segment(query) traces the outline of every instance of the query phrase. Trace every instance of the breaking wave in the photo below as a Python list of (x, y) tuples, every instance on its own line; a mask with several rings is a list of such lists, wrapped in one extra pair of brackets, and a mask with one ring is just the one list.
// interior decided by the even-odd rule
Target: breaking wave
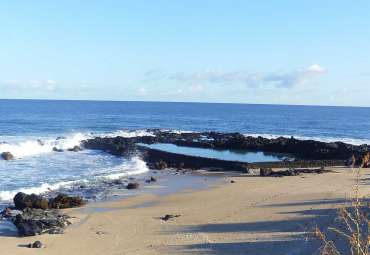
[(75, 185), (83, 183), (88, 186), (90, 182), (91, 183), (95, 183), (102, 180), (112, 180), (119, 179), (125, 177), (143, 174), (149, 171), (149, 170), (144, 161), (138, 157), (134, 157), (130, 160), (126, 161), (120, 165), (102, 170), (100, 175), (95, 176), (91, 176), (91, 178), (78, 179), (78, 176), (76, 176), (76, 180), (67, 181), (63, 181), (51, 184), (52, 183), (45, 183), (33, 187), (21, 188), (13, 190), (0, 191), (0, 201), (11, 201), (15, 195), (19, 192), (23, 192), (27, 194), (42, 194), (51, 191), (60, 190), (58, 189), (71, 187)]
[(110, 133), (77, 133), (53, 139), (48, 138), (46, 139), (34, 139), (17, 142), (10, 143), (6, 142), (0, 143), (0, 153), (5, 152), (10, 152), (14, 157), (19, 158), (41, 154), (53, 152), (54, 148), (60, 150), (67, 150), (80, 145), (82, 141), (91, 138), (100, 136), (101, 137), (114, 137), (119, 136), (128, 138), (132, 137), (147, 136), (153, 136), (153, 134), (145, 130), (136, 130), (132, 131), (128, 130), (121, 130)]

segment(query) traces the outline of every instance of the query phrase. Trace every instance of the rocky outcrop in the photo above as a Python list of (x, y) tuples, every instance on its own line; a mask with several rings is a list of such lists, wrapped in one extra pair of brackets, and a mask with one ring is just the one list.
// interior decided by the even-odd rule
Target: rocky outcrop
[(138, 189), (140, 185), (138, 182), (130, 182), (132, 183), (128, 183), (126, 187), (126, 188), (130, 190), (133, 189)]
[(68, 220), (68, 216), (60, 213), (58, 210), (45, 210), (39, 209), (25, 208), (21, 214), (19, 214), (13, 218), (13, 222), (17, 229), (20, 236), (33, 236), (45, 233), (55, 234), (59, 234), (63, 233), (65, 227), (71, 223)]
[(260, 171), (260, 176), (280, 177), (287, 176), (294, 176), (304, 174), (319, 174), (333, 172), (332, 170), (327, 170), (323, 168), (307, 169), (295, 169), (281, 170), (273, 171), (272, 169), (266, 168), (261, 168)]
[(12, 153), (8, 152), (3, 152), (2, 154), (1, 152), (1, 157), (5, 160), (13, 160), (14, 159), (14, 155), (13, 157)]
[[(175, 133), (170, 131), (150, 130), (155, 136), (132, 137), (130, 138), (119, 137), (111, 138), (97, 138), (86, 140), (82, 144), (85, 148), (102, 150), (112, 154), (129, 157), (138, 154), (144, 159), (151, 168), (161, 170), (166, 168), (189, 169), (194, 169), (205, 168), (217, 170), (225, 170), (246, 171), (250, 168), (265, 168), (282, 167), (286, 168), (313, 167), (345, 165), (349, 158), (353, 157), (353, 161), (359, 164), (363, 161), (363, 158), (369, 150), (367, 145), (357, 146), (340, 142), (335, 142), (329, 143), (311, 140), (298, 140), (293, 137), (289, 138), (281, 137), (274, 139), (269, 139), (261, 137), (257, 137), (245, 136), (239, 133), (224, 133), (214, 132), (192, 133)], [(295, 161), (268, 162), (255, 163), (251, 162), (245, 163), (190, 156), (146, 148), (139, 143), (149, 144), (158, 143), (169, 143), (182, 146), (205, 148), (239, 150), (260, 151), (264, 152), (288, 154), (295, 158)]]
[(20, 192), (18, 193), (17, 193), (13, 199), (15, 207), (19, 210), (22, 210), (26, 208), (45, 209), (49, 209), (49, 201), (46, 199), (38, 195), (34, 194), (28, 195), (24, 193)]
[(72, 208), (84, 206), (86, 203), (87, 202), (80, 197), (78, 196), (69, 196), (64, 194), (60, 194), (56, 196), (56, 197), (49, 200), (49, 206), (50, 208), (61, 209)]
[(68, 208), (79, 207), (84, 205), (87, 203), (81, 197), (77, 196), (70, 196), (63, 194), (58, 194), (55, 198), (47, 199), (39, 195), (33, 194), (30, 195), (20, 192), (15, 195), (13, 200), (15, 207), (19, 210), (23, 210), (26, 208), (41, 209), (45, 210), (46, 209), (64, 209)]
[(100, 150), (104, 151), (113, 155), (122, 156), (127, 156), (127, 157), (136, 153), (135, 139), (119, 137), (111, 138), (105, 137), (107, 138), (96, 137), (96, 138), (87, 140), (82, 142), (83, 147), (87, 149), (91, 149)]
[(273, 172), (271, 168), (260, 168), (260, 176), (270, 176)]
[(56, 152), (63, 152), (63, 149), (60, 149), (56, 147), (53, 147), (53, 151)]
[(84, 147), (90, 149), (96, 149), (103, 150), (115, 155), (126, 155), (136, 151), (135, 144), (140, 143), (152, 144), (155, 143), (170, 143), (182, 146), (205, 148), (226, 149), (248, 150), (278, 153), (285, 153), (290, 154), (297, 158), (304, 160), (346, 160), (353, 155), (361, 158), (365, 153), (369, 151), (369, 147), (366, 145), (357, 146), (340, 142), (330, 142), (330, 143), (311, 140), (300, 140), (293, 137), (290, 138), (282, 137), (271, 139), (260, 137), (245, 136), (239, 133), (224, 133), (214, 132), (192, 133), (174, 133), (169, 131), (151, 130), (154, 136), (149, 136), (126, 138), (121, 137), (109, 138), (96, 138), (87, 140), (82, 143)]
[(76, 145), (77, 146), (72, 147), (74, 148), (69, 148), (68, 151), (77, 152), (82, 151), (82, 148), (81, 147)]
[(35, 242), (28, 244), (28, 248), (35, 248), (40, 249), (38, 248), (43, 248), (44, 246), (41, 241), (35, 241)]

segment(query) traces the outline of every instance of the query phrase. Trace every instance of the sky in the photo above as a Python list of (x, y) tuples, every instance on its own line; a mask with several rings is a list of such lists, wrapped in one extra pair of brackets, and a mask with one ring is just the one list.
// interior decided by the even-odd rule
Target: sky
[(0, 0), (0, 98), (110, 100), (254, 103), (279, 104), (370, 106), (370, 0), (349, 1), (333, 0), (322, 1), (310, 0), (249, 1), (227, 0), (176, 0), (98, 1), (90, 0), (36, 1), (18, 0), (10, 1)]

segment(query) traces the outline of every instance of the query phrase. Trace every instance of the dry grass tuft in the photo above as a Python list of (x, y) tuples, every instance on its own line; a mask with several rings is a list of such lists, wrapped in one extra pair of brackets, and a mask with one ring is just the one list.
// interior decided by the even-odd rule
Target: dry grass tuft
[(369, 255), (370, 237), (369, 207), (364, 197), (360, 195), (360, 181), (362, 166), (363, 168), (365, 162), (364, 160), (360, 167), (356, 171), (356, 181), (354, 187), (354, 195), (351, 201), (351, 206), (338, 209), (338, 218), (339, 227), (329, 227), (327, 230), (334, 233), (339, 237), (345, 240), (345, 243), (338, 243), (338, 241), (328, 240), (326, 234), (316, 227), (313, 233), (314, 237), (322, 242), (322, 246), (320, 248), (320, 255), (332, 255), (349, 254), (347, 253), (341, 253), (338, 248), (339, 245), (341, 247), (346, 246), (352, 255)]

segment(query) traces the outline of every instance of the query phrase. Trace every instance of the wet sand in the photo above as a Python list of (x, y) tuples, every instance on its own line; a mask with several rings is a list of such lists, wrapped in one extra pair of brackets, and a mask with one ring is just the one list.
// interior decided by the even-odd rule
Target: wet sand
[[(86, 208), (65, 211), (75, 217), (74, 224), (67, 229), (65, 235), (44, 235), (35, 237), (19, 238), (3, 233), (0, 239), (1, 254), (10, 255), (25, 254), (86, 255), (102, 254), (109, 255), (146, 254), (255, 254), (311, 254), (317, 250), (319, 243), (314, 240), (305, 240), (306, 231), (317, 225), (325, 227), (334, 220), (337, 208), (343, 205), (345, 198), (351, 195), (355, 175), (351, 169), (335, 168), (336, 173), (314, 174), (279, 178), (247, 176), (227, 177), (216, 185), (212, 185), (206, 189), (168, 194), (143, 193), (125, 199), (101, 203), (92, 203)], [(362, 194), (370, 194), (368, 169), (362, 174), (361, 189)], [(42, 241), (47, 247), (42, 249), (29, 249), (21, 246), (36, 240)], [(167, 214), (182, 215), (176, 218), (164, 221), (159, 218)], [(175, 178), (183, 178), (180, 174)]]

